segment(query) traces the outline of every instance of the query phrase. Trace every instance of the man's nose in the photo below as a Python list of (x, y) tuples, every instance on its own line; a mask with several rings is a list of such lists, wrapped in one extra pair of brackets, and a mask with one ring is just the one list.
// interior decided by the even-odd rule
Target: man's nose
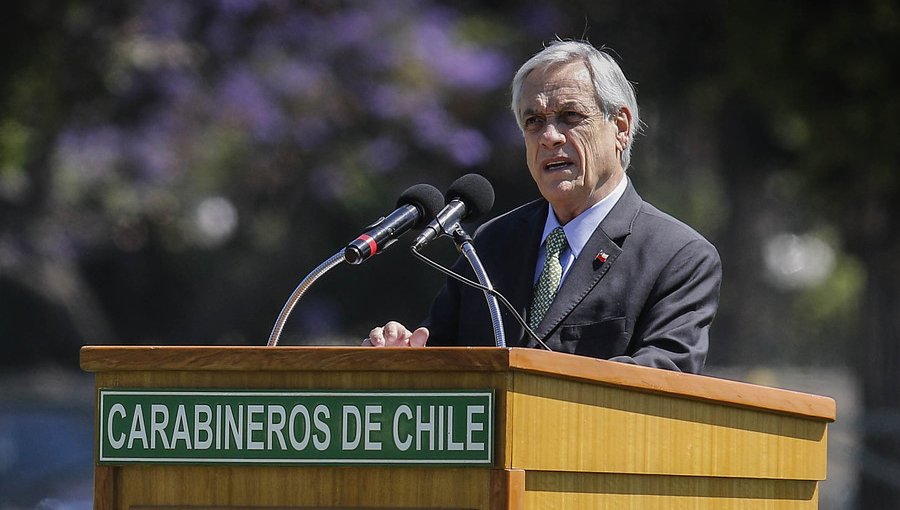
[(541, 135), (540, 143), (546, 148), (553, 148), (565, 144), (566, 138), (557, 128), (555, 122), (547, 122)]

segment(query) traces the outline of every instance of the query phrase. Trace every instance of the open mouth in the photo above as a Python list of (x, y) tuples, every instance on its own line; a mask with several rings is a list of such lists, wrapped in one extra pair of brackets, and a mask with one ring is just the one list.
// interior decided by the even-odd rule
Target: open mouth
[(570, 167), (573, 163), (569, 160), (556, 160), (549, 162), (544, 165), (544, 169), (548, 171), (552, 171), (561, 170)]

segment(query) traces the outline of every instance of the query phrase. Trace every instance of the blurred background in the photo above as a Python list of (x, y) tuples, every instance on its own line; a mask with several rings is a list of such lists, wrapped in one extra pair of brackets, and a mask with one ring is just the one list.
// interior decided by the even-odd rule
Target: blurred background
[[(406, 187), (424, 181), (443, 189), (465, 172), (483, 173), (497, 190), (493, 216), (538, 196), (524, 163), (523, 142), (508, 108), (508, 85), (517, 66), (555, 37), (582, 38), (610, 47), (636, 87), (645, 127), (635, 146), (629, 175), (644, 198), (700, 230), (721, 252), (725, 275), (707, 374), (831, 396), (837, 400), (838, 420), (829, 430), (829, 479), (820, 488), (821, 509), (900, 509), (900, 158), (900, 6), (889, 0), (793, 2), (570, 0), (516, 1), (346, 1), (138, 0), (123, 2), (69, 0), (11, 3), (0, 21), (0, 478), (0, 508), (91, 508), (93, 448), (92, 378), (78, 369), (78, 349), (85, 344), (170, 345), (264, 345), (278, 312), (300, 279), (386, 212)], [(422, 318), (442, 278), (397, 247), (362, 266), (342, 265), (320, 280), (296, 308), (282, 336), (282, 345), (357, 344), (373, 326), (394, 318), (413, 324)], [(450, 243), (432, 243), (427, 254), (448, 264), (456, 257)]]

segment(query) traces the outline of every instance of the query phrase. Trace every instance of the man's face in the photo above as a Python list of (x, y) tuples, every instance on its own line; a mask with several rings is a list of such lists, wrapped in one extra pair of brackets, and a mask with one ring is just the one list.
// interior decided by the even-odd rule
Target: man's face
[(528, 168), (542, 195), (551, 203), (561, 223), (567, 222), (609, 194), (625, 175), (619, 157), (627, 142), (631, 116), (627, 109), (623, 109), (610, 120), (606, 118), (596, 100), (588, 69), (582, 62), (576, 61), (544, 69), (535, 70), (524, 79), (518, 108), (522, 118)]

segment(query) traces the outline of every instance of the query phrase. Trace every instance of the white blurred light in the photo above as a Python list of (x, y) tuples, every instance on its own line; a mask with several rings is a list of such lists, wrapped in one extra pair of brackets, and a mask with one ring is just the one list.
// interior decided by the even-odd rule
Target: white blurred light
[(769, 276), (776, 285), (784, 288), (795, 289), (812, 287), (821, 284), (833, 271), (836, 259), (835, 251), (826, 241), (814, 234), (804, 234), (800, 235), (783, 233), (772, 237), (764, 245), (764, 260)]
[(196, 207), (193, 220), (199, 243), (207, 247), (216, 247), (228, 240), (235, 232), (238, 222), (238, 212), (232, 203), (226, 198), (218, 196), (204, 198)]

